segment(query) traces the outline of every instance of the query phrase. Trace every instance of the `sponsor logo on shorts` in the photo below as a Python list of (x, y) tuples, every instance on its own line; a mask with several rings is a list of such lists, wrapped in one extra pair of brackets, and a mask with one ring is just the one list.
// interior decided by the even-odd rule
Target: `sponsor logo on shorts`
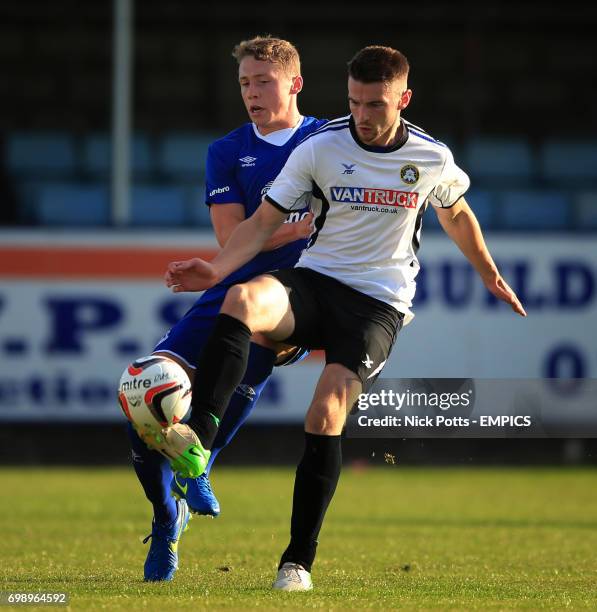
[(400, 171), (400, 176), (403, 182), (409, 185), (415, 184), (419, 179), (420, 174), (418, 169), (415, 165), (411, 164), (403, 165)]
[(338, 186), (330, 188), (331, 196), (332, 201), (341, 203), (362, 204), (377, 206), (387, 206), (409, 208), (413, 209), (417, 207), (418, 199), (418, 192), (403, 191), (388, 189)]
[[(387, 360), (383, 360), (376, 369), (367, 376), (367, 380), (371, 379), (379, 373), (383, 368)], [(367, 353), (365, 359), (361, 362), (369, 371), (374, 364), (374, 362)]]
[(230, 191), (230, 187), (228, 186), (224, 186), (219, 188), (213, 189), (210, 193), (209, 191), (209, 196), (211, 197), (217, 194), (220, 194), (225, 193)]

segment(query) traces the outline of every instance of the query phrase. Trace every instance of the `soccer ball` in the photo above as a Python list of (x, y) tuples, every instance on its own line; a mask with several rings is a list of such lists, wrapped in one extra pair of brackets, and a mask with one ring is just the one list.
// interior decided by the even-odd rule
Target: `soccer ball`
[(189, 377), (181, 366), (171, 359), (162, 356), (153, 355), (136, 360), (130, 364), (122, 374), (119, 385), (118, 396), (121, 409), (128, 420), (140, 431), (158, 431), (180, 422), (190, 408), (192, 389)]

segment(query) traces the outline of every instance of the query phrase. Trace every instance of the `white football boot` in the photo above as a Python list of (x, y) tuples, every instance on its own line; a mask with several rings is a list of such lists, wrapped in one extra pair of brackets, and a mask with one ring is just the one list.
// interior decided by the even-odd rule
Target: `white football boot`
[(298, 564), (285, 562), (279, 570), (275, 582), (272, 584), (274, 589), (286, 591), (308, 591), (313, 589), (311, 574)]

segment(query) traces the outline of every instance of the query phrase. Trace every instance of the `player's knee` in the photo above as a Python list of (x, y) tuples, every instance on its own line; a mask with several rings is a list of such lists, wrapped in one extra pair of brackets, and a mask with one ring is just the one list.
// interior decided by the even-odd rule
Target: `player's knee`
[(308, 432), (317, 434), (328, 435), (338, 435), (342, 430), (344, 424), (345, 416), (344, 411), (336, 401), (313, 401), (307, 415), (305, 425)]
[(261, 331), (259, 326), (267, 315), (267, 305), (262, 292), (257, 286), (251, 283), (235, 285), (229, 289), (220, 312), (236, 317), (247, 325), (255, 332)]
[(247, 284), (239, 284), (231, 287), (227, 292), (221, 310), (222, 313), (239, 316), (245, 317), (251, 310), (251, 304), (252, 300), (251, 295), (252, 292)]
[(259, 345), (264, 348), (270, 349), (278, 354), (285, 349), (281, 348), (286, 346), (268, 338), (265, 334), (258, 332), (252, 334), (251, 341), (252, 342)]

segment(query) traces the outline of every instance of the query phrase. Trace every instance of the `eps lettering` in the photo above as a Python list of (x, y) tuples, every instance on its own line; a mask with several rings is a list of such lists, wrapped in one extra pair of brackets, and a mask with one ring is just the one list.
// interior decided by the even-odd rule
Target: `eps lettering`
[[(46, 309), (49, 319), (49, 336), (43, 347), (44, 352), (51, 354), (73, 354), (82, 353), (85, 349), (85, 340), (112, 332), (117, 332), (124, 328), (125, 308), (123, 303), (103, 297), (95, 296), (52, 296), (41, 300), (42, 306)], [(173, 325), (179, 320), (193, 302), (193, 297), (186, 300), (169, 300), (157, 305), (157, 327), (160, 331)], [(157, 337), (148, 339), (153, 343)], [(132, 352), (142, 351), (140, 347)]]

